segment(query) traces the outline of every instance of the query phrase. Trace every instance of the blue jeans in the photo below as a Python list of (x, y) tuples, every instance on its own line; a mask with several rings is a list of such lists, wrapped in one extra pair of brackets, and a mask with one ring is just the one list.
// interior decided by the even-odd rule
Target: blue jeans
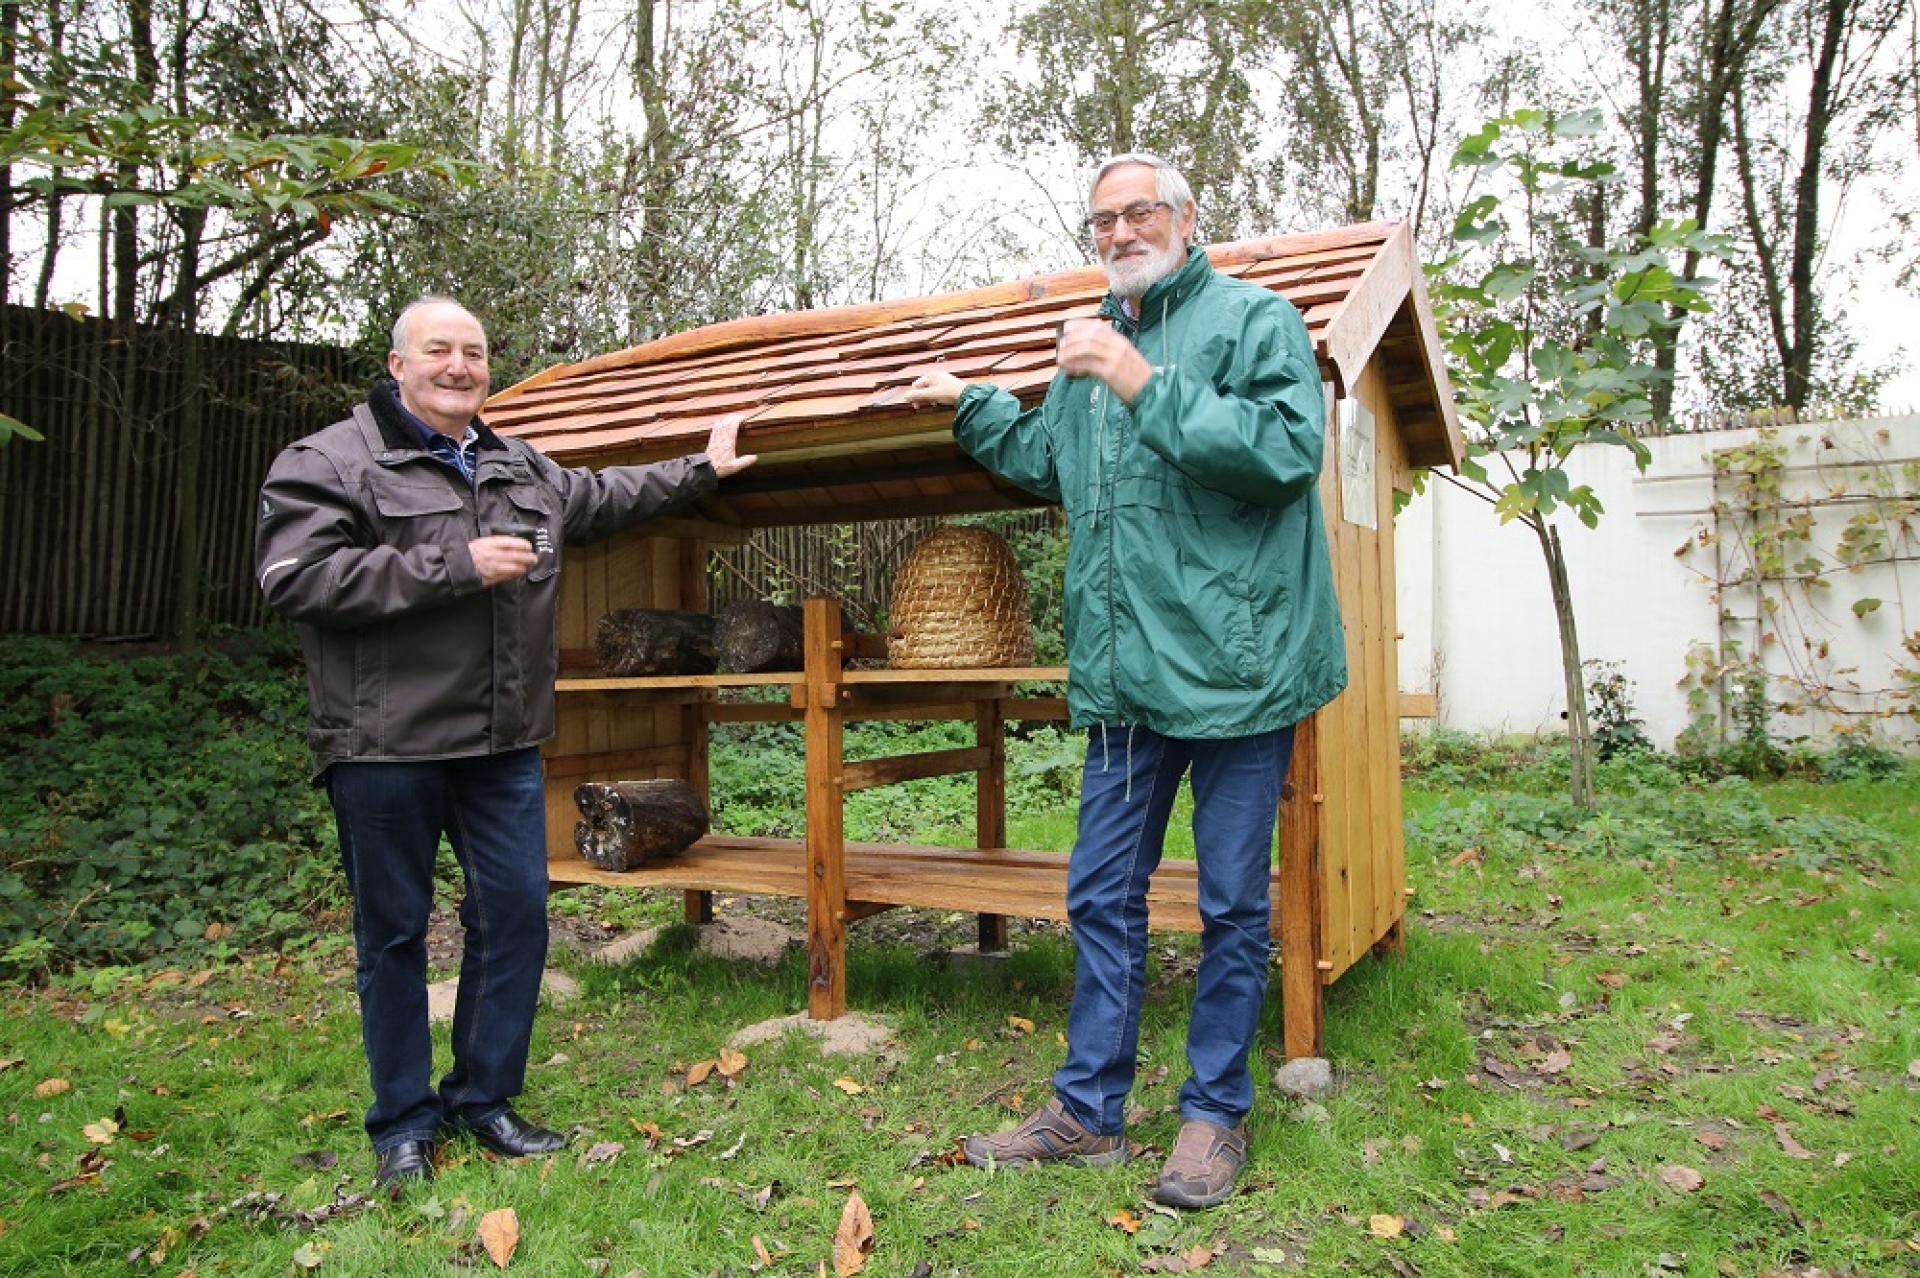
[[(442, 1120), (480, 1125), (498, 1114), (520, 1092), (548, 942), (544, 786), (537, 747), (488, 756), (422, 762), (341, 762), (329, 769), (325, 780), (336, 816), (343, 864), (353, 898), (358, 994), (374, 1099), (364, 1122), (377, 1152), (405, 1140), (434, 1140)], [(459, 915), (466, 934), (452, 1029), (453, 1064), (436, 1093), (431, 1084), (432, 1044), (428, 1020), (426, 938), (438, 845), (445, 832), (466, 878)]]
[(1067, 1059), (1053, 1078), (1055, 1095), (1074, 1118), (1093, 1132), (1109, 1135), (1123, 1132), (1127, 1097), (1134, 1079), (1148, 940), (1146, 893), (1150, 876), (1161, 860), (1164, 837), (1180, 780), (1191, 765), (1203, 951), (1186, 1044), (1191, 1074), (1179, 1093), (1182, 1117), (1236, 1126), (1252, 1108), (1253, 1086), (1248, 1062), (1265, 995), (1270, 947), (1270, 880), (1277, 809), (1291, 753), (1293, 728), (1225, 740), (1181, 740), (1136, 727), (1092, 730), (1083, 775), (1077, 838), (1068, 869), (1067, 903), (1076, 951), (1075, 990), (1069, 1019)]

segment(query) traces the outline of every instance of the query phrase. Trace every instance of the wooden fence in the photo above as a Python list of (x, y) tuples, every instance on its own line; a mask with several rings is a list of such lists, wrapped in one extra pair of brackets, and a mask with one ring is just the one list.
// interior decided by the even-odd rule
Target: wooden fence
[[(184, 588), (197, 595), (197, 617), (212, 623), (253, 626), (267, 617), (251, 572), (255, 497), (268, 465), (283, 444), (336, 419), (363, 391), (373, 370), (359, 353), (326, 347), (246, 341), (70, 318), (62, 312), (0, 307), (0, 409), (45, 435), (45, 443), (14, 441), (0, 451), (0, 632), (99, 637), (169, 636), (177, 632)], [(182, 572), (183, 546), (192, 550), (193, 573)]]

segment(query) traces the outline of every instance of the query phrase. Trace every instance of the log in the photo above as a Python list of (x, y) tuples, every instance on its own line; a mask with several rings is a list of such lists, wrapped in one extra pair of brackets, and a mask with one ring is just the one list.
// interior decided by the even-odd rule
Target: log
[(720, 611), (714, 622), (714, 648), (722, 668), (730, 672), (755, 673), (782, 670), (800, 670), (803, 666), (803, 627), (801, 607), (780, 605), (754, 600), (742, 600), (728, 605)]
[(682, 852), (709, 830), (709, 816), (694, 787), (683, 779), (589, 782), (577, 786), (573, 798), (584, 819), (575, 825), (575, 844), (583, 859), (598, 869), (618, 872), (636, 868), (654, 858)]
[(714, 619), (705, 613), (639, 608), (617, 609), (602, 616), (596, 630), (595, 648), (599, 666), (607, 676), (618, 677), (715, 673)]

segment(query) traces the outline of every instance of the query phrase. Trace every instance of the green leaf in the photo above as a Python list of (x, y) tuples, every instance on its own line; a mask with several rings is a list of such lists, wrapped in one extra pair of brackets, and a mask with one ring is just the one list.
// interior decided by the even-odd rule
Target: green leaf
[(1604, 117), (1598, 108), (1586, 108), (1561, 115), (1553, 119), (1550, 126), (1551, 131), (1558, 136), (1573, 137), (1593, 136), (1601, 132), (1604, 127)]
[(1855, 600), (1851, 606), (1854, 614), (1857, 618), (1862, 618), (1879, 609), (1882, 603), (1881, 599), (1868, 597)]
[(12, 438), (17, 437), (32, 442), (44, 442), (44, 436), (18, 419), (7, 414), (0, 413), (0, 446), (7, 444)]

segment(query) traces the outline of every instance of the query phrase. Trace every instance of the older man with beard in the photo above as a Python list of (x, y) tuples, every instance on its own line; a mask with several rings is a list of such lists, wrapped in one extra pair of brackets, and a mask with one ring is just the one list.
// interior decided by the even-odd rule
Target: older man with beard
[(1277, 293), (1218, 274), (1192, 241), (1198, 210), (1185, 179), (1163, 159), (1138, 153), (1113, 157), (1094, 176), (1086, 224), (1112, 287), (1098, 318), (1068, 323), (1058, 345), (1057, 374), (1041, 406), (1024, 412), (1011, 393), (930, 370), (914, 382), (912, 403), (956, 406), (955, 439), (988, 469), (1065, 507), (1072, 539), (1064, 589), (1071, 721), (1090, 735), (1066, 896), (1077, 956), (1066, 1060), (1054, 1076), (1054, 1098), (1013, 1130), (968, 1138), (964, 1154), (977, 1167), (1051, 1161), (1110, 1165), (1129, 1157), (1124, 1121), (1134, 1076), (1147, 947), (1147, 890), (1182, 776), (1191, 771), (1203, 941), (1186, 1043), (1190, 1074), (1180, 1092), (1181, 1127), (1154, 1191), (1164, 1204), (1206, 1208), (1226, 1200), (1248, 1155), (1244, 1123), (1254, 1100), (1249, 1059), (1264, 1000), (1270, 949), (1270, 870), (1278, 805), (1296, 725), (1345, 686), (1344, 646), (1317, 487), (1326, 417), (1316, 361), (1300, 314)]

